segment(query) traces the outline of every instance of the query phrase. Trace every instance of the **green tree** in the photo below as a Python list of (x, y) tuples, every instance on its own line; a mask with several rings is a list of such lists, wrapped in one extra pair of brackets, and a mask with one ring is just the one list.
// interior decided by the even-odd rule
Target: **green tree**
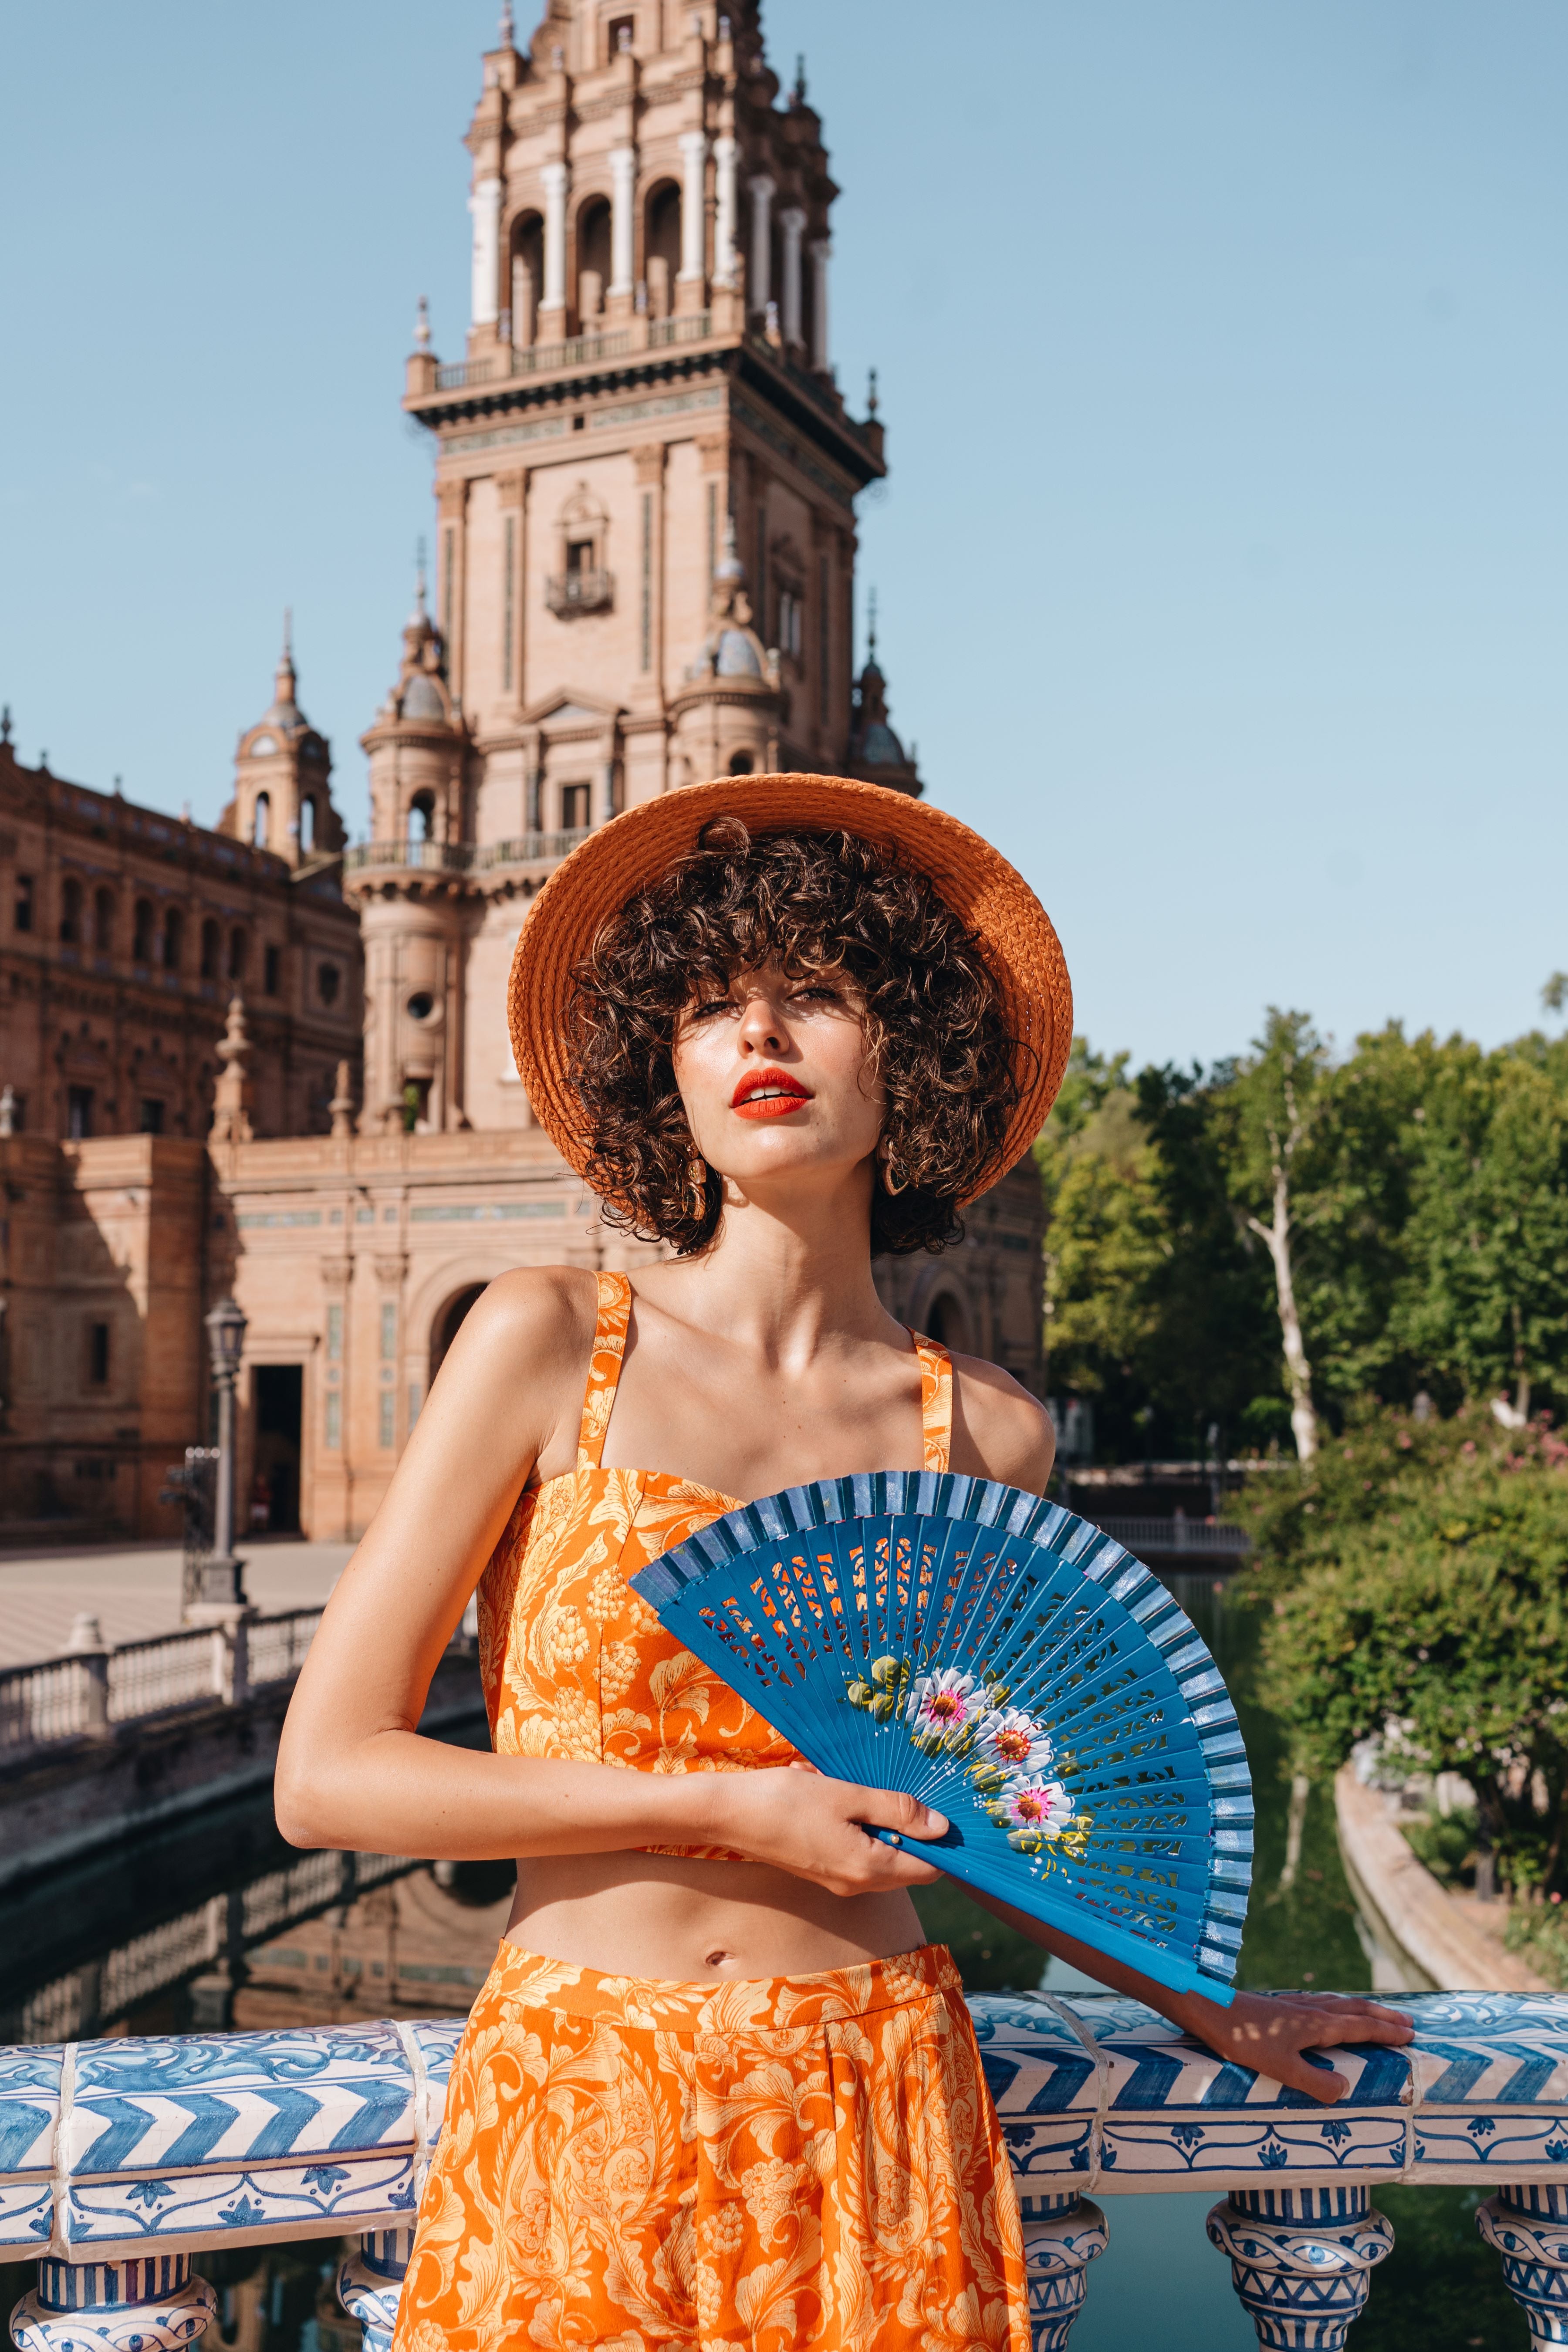
[(1411, 1267), (1395, 1319), (1409, 1351), (1471, 1398), (1511, 1389), (1513, 1412), (1523, 1420), (1540, 1391), (1561, 1389), (1568, 1368), (1568, 1105), (1555, 1050), (1529, 1040), (1492, 1055), (1457, 1040), (1442, 1055), (1415, 1116), (1423, 1138), (1412, 1181)]
[(1297, 1295), (1296, 1264), (1303, 1179), (1325, 1097), (1329, 1055), (1307, 1015), (1269, 1007), (1264, 1034), (1249, 1057), (1237, 1066), (1231, 1087), (1231, 1141), (1227, 1173), (1247, 1229), (1265, 1245), (1271, 1265), (1294, 1438), (1300, 1458), (1309, 1461), (1318, 1447), (1318, 1423)]
[[(1400, 1740), (1431, 1769), (1458, 1771), (1473, 1784), (1506, 1881), (1549, 1886), (1562, 1875), (1568, 1748), (1568, 1448), (1540, 1430), (1463, 1440), (1439, 1461), (1415, 1459), (1415, 1432), (1386, 1421), (1360, 1432), (1366, 1478), (1341, 1480), (1338, 1508), (1329, 1482), (1310, 1478), (1319, 1522), (1293, 1585), (1280, 1595), (1265, 1635), (1264, 1697), (1289, 1724), (1296, 1769), (1314, 1776), (1335, 1770), (1358, 1740), (1397, 1726)], [(1369, 1475), (1383, 1450), (1406, 1462)], [(1352, 1439), (1342, 1467), (1352, 1470), (1358, 1446)]]

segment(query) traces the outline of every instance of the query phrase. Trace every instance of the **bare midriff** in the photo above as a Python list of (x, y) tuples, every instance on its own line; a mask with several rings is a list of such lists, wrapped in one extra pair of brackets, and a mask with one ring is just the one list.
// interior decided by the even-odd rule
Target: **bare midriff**
[(912, 1903), (902, 1891), (842, 1897), (789, 1873), (751, 1862), (717, 1862), (654, 1854), (604, 1854), (519, 1860), (517, 1894), (505, 1933), (510, 1940), (528, 1952), (609, 1973), (684, 1981), (710, 1979), (753, 1979), (814, 1973), (913, 1950), (926, 1940)]

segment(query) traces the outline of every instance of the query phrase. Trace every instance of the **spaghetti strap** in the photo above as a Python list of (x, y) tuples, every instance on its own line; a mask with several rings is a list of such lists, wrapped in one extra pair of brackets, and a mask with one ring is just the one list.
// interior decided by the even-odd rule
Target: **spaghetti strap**
[(596, 1318), (589, 1369), (581, 1417), (577, 1465), (578, 1471), (598, 1467), (622, 1365), (633, 1297), (629, 1280), (623, 1273), (601, 1272), (597, 1277)]
[(951, 1358), (942, 1347), (911, 1329), (910, 1336), (920, 1359), (921, 1375), (922, 1466), (926, 1471), (942, 1473), (950, 1468), (953, 1402), (953, 1377)]

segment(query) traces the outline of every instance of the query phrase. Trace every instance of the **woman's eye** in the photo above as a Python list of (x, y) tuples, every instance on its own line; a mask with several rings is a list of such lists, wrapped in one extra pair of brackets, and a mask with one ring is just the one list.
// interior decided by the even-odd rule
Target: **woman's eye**
[(688, 1017), (693, 1023), (701, 1021), (717, 1013), (733, 1009), (731, 999), (724, 998), (715, 998), (698, 1004), (692, 1008)]

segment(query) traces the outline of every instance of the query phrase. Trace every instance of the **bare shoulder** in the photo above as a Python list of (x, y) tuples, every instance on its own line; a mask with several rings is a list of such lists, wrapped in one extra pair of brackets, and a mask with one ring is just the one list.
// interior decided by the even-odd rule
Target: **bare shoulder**
[(584, 1268), (514, 1268), (496, 1277), (478, 1297), (454, 1339), (431, 1391), (431, 1402), (447, 1416), (454, 1409), (481, 1411), (493, 1424), (498, 1413), (533, 1455), (547, 1444), (553, 1427), (563, 1415), (574, 1422), (596, 1321), (595, 1277)]
[(1042, 1404), (1003, 1368), (977, 1357), (954, 1355), (953, 1469), (973, 1475), (984, 1475), (1033, 1493), (1043, 1494), (1054, 1462), (1056, 1431)]

